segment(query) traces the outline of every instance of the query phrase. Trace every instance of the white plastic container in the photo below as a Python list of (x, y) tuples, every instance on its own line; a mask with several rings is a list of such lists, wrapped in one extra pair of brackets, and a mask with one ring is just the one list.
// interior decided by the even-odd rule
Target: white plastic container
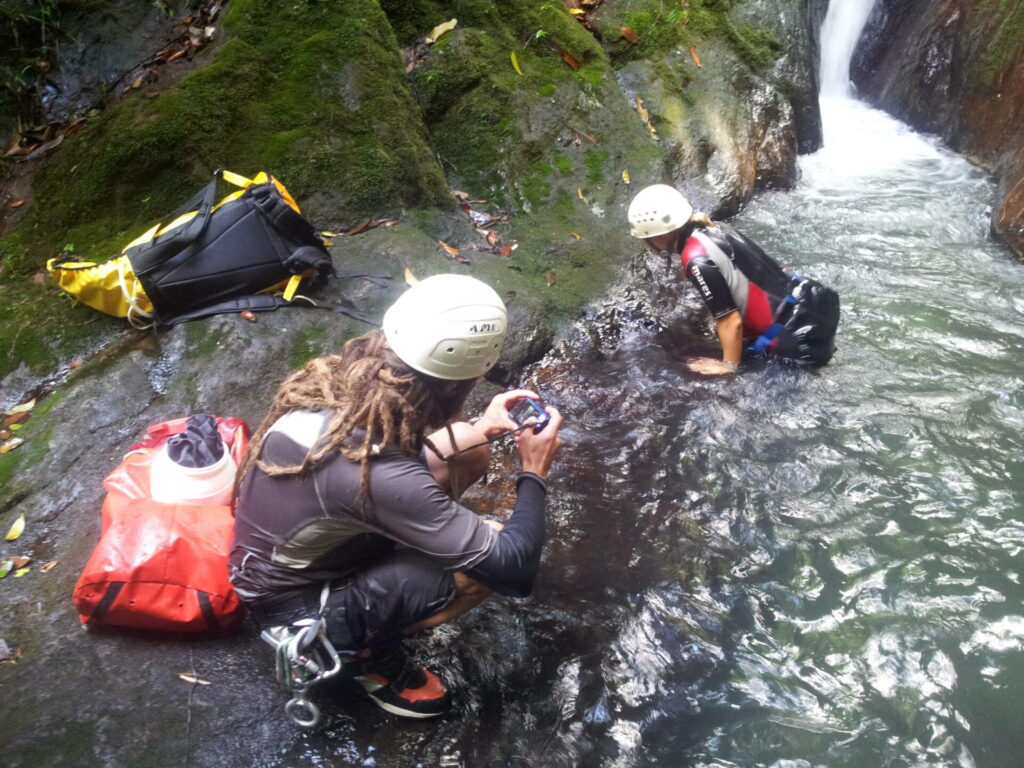
[(234, 481), (237, 468), (227, 449), (216, 463), (208, 467), (196, 468), (179, 465), (170, 458), (165, 444), (154, 458), (150, 470), (150, 495), (156, 502), (171, 504), (185, 504), (207, 506), (230, 505)]

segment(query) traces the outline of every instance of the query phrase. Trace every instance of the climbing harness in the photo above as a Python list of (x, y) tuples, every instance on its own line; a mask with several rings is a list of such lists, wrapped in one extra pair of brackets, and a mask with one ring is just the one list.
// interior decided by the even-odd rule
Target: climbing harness
[(276, 660), (276, 677), (294, 696), (285, 704), (285, 711), (300, 727), (315, 727), (320, 721), (320, 709), (309, 698), (309, 688), (334, 676), (342, 670), (343, 662), (327, 635), (323, 611), (330, 588), (329, 583), (325, 583), (321, 592), (320, 609), (317, 616), (297, 621), (288, 626), (277, 626), (266, 629), (261, 633), (261, 638), (274, 648)]

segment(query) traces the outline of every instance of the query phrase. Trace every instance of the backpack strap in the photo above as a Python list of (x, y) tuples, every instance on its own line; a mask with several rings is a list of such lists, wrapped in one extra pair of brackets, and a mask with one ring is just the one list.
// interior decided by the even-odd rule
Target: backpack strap
[(342, 314), (371, 326), (378, 328), (379, 324), (367, 316), (353, 309), (339, 305), (318, 303), (306, 297), (300, 297), (306, 302), (287, 301), (283, 297), (270, 294), (252, 294), (231, 299), (197, 308), (164, 321), (160, 324), (170, 327), (185, 322), (204, 318), (220, 314), (238, 313), (244, 311), (260, 312), (273, 311), (280, 307), (298, 306), (331, 311)]

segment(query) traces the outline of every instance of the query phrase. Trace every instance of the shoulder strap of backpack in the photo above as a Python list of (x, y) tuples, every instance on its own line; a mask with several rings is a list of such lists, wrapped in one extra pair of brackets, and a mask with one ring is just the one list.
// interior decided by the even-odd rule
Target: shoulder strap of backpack
[(258, 312), (273, 311), (280, 307), (298, 306), (337, 312), (374, 327), (380, 324), (354, 309), (339, 305), (318, 303), (308, 298), (305, 302), (288, 301), (280, 296), (269, 294), (251, 294), (204, 306), (160, 321), (162, 325), (170, 327), (189, 321), (200, 319), (220, 314), (236, 313), (246, 311)]
[(171, 233), (155, 236), (150, 243), (163, 245), (172, 242), (184, 245), (198, 239), (205, 230), (210, 220), (216, 195), (217, 184), (222, 174), (222, 170), (216, 170), (212, 180), (201, 190), (180, 206), (161, 223), (160, 230), (185, 213), (195, 210), (196, 214), (188, 223)]

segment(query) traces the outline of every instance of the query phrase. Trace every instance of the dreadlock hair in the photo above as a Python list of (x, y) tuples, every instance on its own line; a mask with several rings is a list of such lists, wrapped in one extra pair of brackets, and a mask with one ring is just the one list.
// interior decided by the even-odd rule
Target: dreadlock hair
[[(283, 382), (247, 448), (236, 476), (235, 497), (244, 474), (255, 466), (270, 476), (305, 473), (336, 452), (361, 465), (361, 492), (365, 499), (370, 497), (369, 478), (370, 463), (384, 445), (394, 444), (407, 456), (417, 456), (426, 428), (446, 425), (458, 414), (476, 380), (447, 381), (428, 376), (411, 369), (391, 350), (382, 331), (375, 330), (346, 342), (341, 354), (313, 359)], [(321, 438), (308, 452), (300, 464), (284, 467), (265, 463), (259, 457), (267, 432), (280, 417), (295, 409), (329, 412), (328, 426)], [(357, 430), (364, 431), (360, 442), (348, 439)]]

